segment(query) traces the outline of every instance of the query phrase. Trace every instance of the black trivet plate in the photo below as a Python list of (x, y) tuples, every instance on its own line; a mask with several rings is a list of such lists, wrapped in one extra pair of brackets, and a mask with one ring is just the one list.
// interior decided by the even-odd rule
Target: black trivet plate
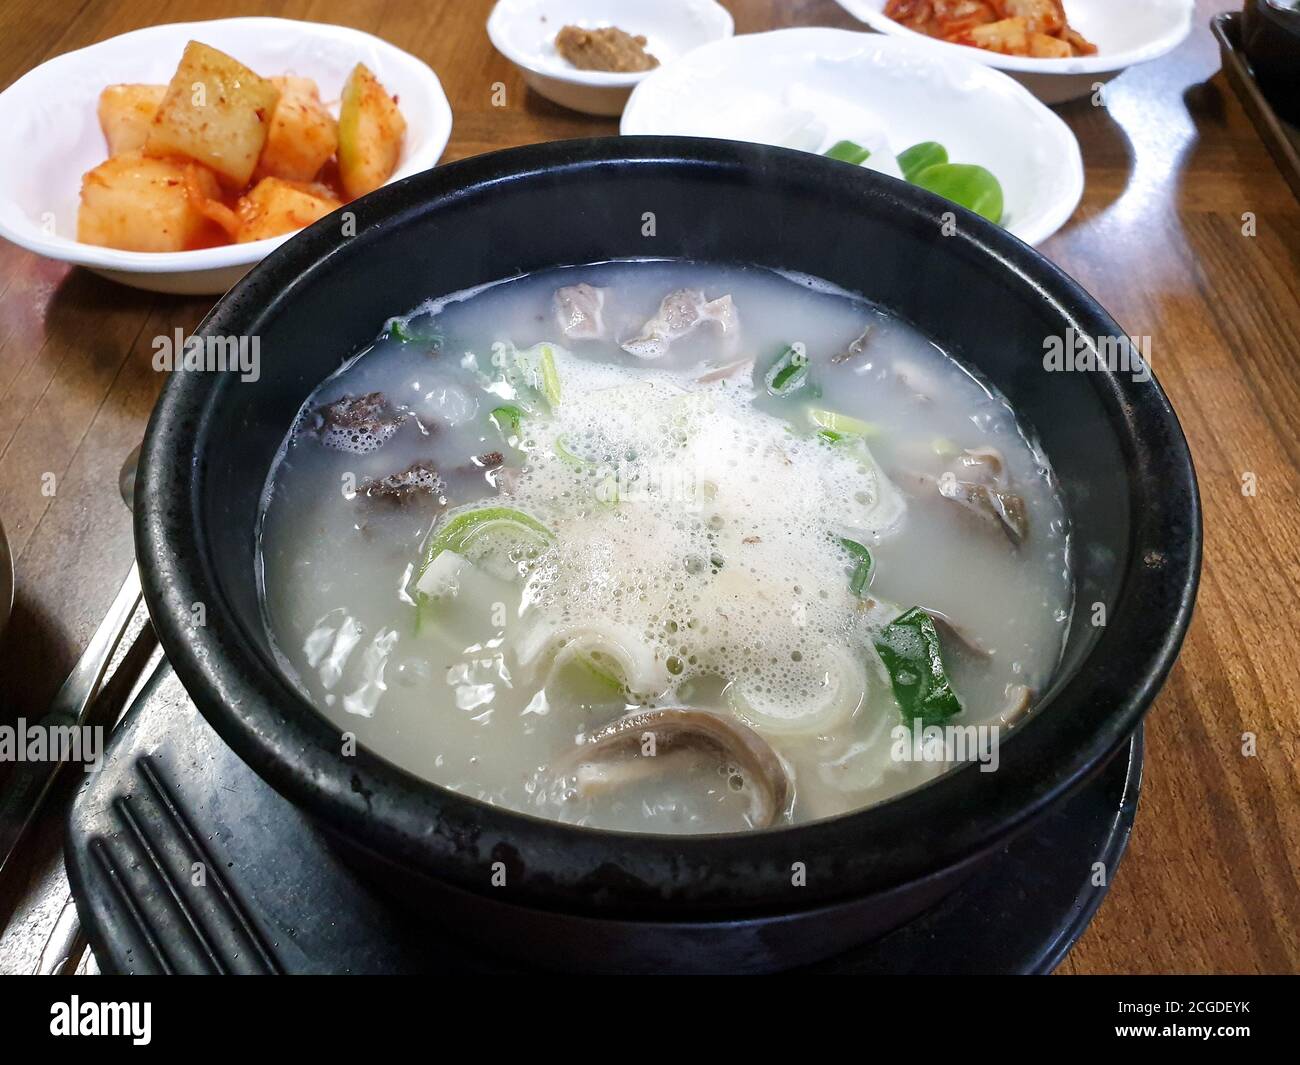
[[(81, 919), (102, 971), (145, 973), (281, 972), (507, 972), (521, 969), (433, 930), (376, 895), (335, 853), (305, 816), (266, 784), (228, 748), (194, 708), (169, 666), (161, 665), (109, 743), (102, 770), (86, 778), (71, 810), (65, 856)], [(814, 967), (828, 973), (1015, 973), (1051, 971), (1083, 932), (1107, 888), (1094, 886), (1096, 863), (1103, 863), (1106, 881), (1113, 879), (1136, 813), (1142, 762), (1141, 731), (1110, 765), (1029, 833), (1019, 836), (954, 894), (908, 926)]]

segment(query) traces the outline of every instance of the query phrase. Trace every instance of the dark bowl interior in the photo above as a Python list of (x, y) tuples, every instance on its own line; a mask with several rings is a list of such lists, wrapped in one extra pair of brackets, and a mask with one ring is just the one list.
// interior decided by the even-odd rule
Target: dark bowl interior
[[(909, 185), (816, 156), (728, 142), (662, 138), (622, 138), (558, 143), (496, 153), (437, 168), (381, 190), (322, 221), (275, 252), (223, 298), (200, 329), (201, 335), (259, 337), (262, 376), (248, 383), (229, 373), (174, 373), (149, 425), (137, 494), (137, 536), (147, 598), (170, 660), (203, 713), (251, 766), (335, 833), (396, 868), (486, 894), (494, 862), (507, 869), (510, 901), (569, 912), (697, 919), (814, 907), (919, 880), (985, 852), (1103, 764), (1134, 729), (1172, 664), (1190, 616), (1200, 558), (1200, 518), (1191, 459), (1175, 416), (1156, 382), (1105, 370), (1046, 373), (1042, 362), (1046, 337), (1123, 335), (1101, 307), (1047, 260), (1002, 230)], [(377, 334), (386, 318), (439, 294), (554, 265), (646, 256), (760, 264), (807, 272), (864, 295), (909, 321), (997, 386), (1040, 440), (1056, 469), (1073, 523), (1078, 603), (1058, 675), (1036, 711), (1004, 745), (998, 773), (962, 768), (893, 802), (828, 821), (743, 835), (701, 838), (615, 834), (555, 824), (482, 804), (417, 779), (367, 751), (342, 758), (338, 729), (305, 702), (278, 669), (258, 608), (254, 571), (254, 522), (265, 476), (292, 417), (317, 383)], [(802, 861), (808, 884), (792, 888), (791, 868)], [(192, 625), (194, 603), (205, 604), (206, 624)], [(944, 214), (955, 210), (956, 232), (944, 235)], [(1092, 624), (1097, 603), (1105, 604), (1105, 625)]]
[(1293, 122), (1300, 122), (1300, 7), (1281, 0), (1248, 0), (1244, 8), (1241, 34), (1243, 48), (1267, 97), (1279, 113)]

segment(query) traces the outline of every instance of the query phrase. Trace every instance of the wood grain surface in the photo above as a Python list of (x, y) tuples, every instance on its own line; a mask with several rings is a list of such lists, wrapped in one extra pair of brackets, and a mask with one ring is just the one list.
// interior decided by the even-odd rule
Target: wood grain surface
[[(1300, 971), (1300, 519), (1300, 208), (1222, 75), (1207, 21), (1229, 1), (1201, 1), (1192, 37), (1172, 55), (1128, 72), (1108, 87), (1101, 107), (1086, 99), (1057, 108), (1081, 142), (1088, 182), (1074, 219), (1041, 249), (1083, 283), (1130, 333), (1152, 337), (1154, 370), (1178, 412), (1195, 456), (1205, 511), (1205, 562), (1198, 609), (1179, 662), (1148, 718), (1145, 783), (1133, 841), (1097, 918), (1060, 969), (1065, 973)], [(0, 512), (18, 563), (18, 602), (0, 647), (0, 719), (39, 718), (105, 611), (128, 567), (132, 551), (129, 518), (116, 489), (119, 465), (139, 439), (163, 377), (150, 366), (152, 337), (196, 326), (212, 301), (139, 293), (0, 242)], [(542, 140), (616, 133), (616, 122), (567, 112), (527, 92), (514, 68), (493, 50), (484, 31), (487, 0), (294, 0), (258, 4), (188, 0), (0, 0), (0, 87), (52, 56), (146, 25), (249, 13), (349, 24), (385, 38), (428, 61), (442, 79), (456, 118), (445, 160)], [(738, 33), (805, 24), (863, 28), (830, 0), (730, 0)], [(0, 894), (0, 924), (21, 905), (19, 893), (53, 874), (63, 814), (51, 810), (21, 875)], [(491, 105), (496, 82), (506, 85), (507, 107)], [(1242, 754), (1246, 733), (1255, 736), (1255, 754)]]

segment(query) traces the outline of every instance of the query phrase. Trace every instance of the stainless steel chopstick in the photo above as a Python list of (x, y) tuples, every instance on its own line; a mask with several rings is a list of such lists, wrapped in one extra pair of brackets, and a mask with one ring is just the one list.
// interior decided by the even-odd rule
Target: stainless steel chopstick
[[(133, 562), (128, 576), (76, 665), (55, 697), (47, 714), (37, 723), (48, 729), (83, 725), (87, 710), (100, 686), (109, 663), (143, 598), (138, 566)], [(0, 873), (4, 869), (39, 811), (63, 763), (52, 759), (39, 762), (23, 761), (15, 763), (15, 771), (0, 797)]]

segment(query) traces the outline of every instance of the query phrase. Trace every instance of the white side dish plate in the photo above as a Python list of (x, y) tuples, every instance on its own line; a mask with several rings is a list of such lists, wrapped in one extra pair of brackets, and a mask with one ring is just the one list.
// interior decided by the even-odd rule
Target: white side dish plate
[(592, 29), (614, 26), (630, 34), (646, 38), (645, 50), (665, 66), (700, 45), (732, 36), (735, 27), (730, 13), (713, 0), (499, 0), (488, 19), (487, 31), (495, 48), (519, 68), (526, 83), (543, 97), (573, 110), (606, 117), (620, 114), (632, 90), (651, 71), (633, 72), (585, 71), (575, 67), (558, 53), (553, 40), (566, 24)]
[(109, 157), (97, 117), (98, 96), (105, 86), (116, 83), (168, 83), (189, 40), (197, 40), (229, 54), (263, 76), (290, 74), (314, 78), (328, 107), (337, 115), (339, 97), (346, 77), (358, 61), (366, 64), (390, 93), (396, 95), (408, 128), (392, 182), (434, 166), (443, 153), (451, 133), (451, 109), (436, 74), (421, 60), (370, 34), (340, 26), (273, 18), (250, 17), (172, 24), (137, 30), (57, 57), (32, 70), (0, 94), (0, 155), (7, 163), (0, 171), (0, 236), (40, 255), (81, 265), (111, 279), (145, 290), (187, 294), (222, 294), (252, 266), (293, 234), (247, 243), (191, 251), (158, 253), (125, 251), (77, 242), (77, 213), (82, 175)]
[(935, 140), (946, 147), (951, 161), (984, 166), (1001, 182), (1004, 198), (1003, 226), (1030, 245), (1042, 242), (1070, 218), (1082, 195), (1084, 176), (1078, 141), (1062, 120), (1009, 77), (989, 67), (911, 40), (825, 28), (801, 28), (741, 36), (704, 46), (670, 66), (651, 73), (632, 93), (620, 127), (623, 134), (687, 135), (751, 141), (821, 153), (840, 140), (852, 140), (873, 151), (865, 166), (899, 177), (893, 156), (916, 143)]
[(837, 0), (841, 7), (879, 33), (927, 42), (946, 53), (966, 56), (984, 64), (1007, 72), (1047, 104), (1060, 103), (1095, 93), (1097, 86), (1109, 81), (1129, 67), (1158, 58), (1179, 45), (1190, 33), (1196, 0), (1063, 0), (1068, 23), (1098, 48), (1098, 54), (1064, 59), (1044, 59), (1003, 55), (981, 49), (939, 41), (904, 26), (883, 14), (888, 0)]

